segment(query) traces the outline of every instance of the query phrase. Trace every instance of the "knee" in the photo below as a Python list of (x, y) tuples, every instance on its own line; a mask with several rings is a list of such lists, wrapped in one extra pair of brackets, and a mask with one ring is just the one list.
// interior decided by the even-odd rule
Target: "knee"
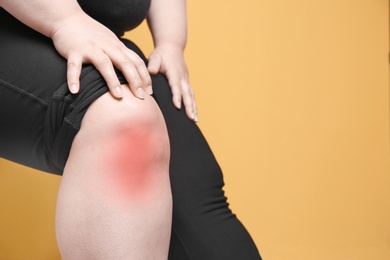
[(88, 190), (103, 192), (104, 196), (113, 196), (118, 203), (127, 202), (135, 198), (141, 199), (145, 203), (147, 198), (154, 198), (159, 194), (166, 196), (170, 195), (169, 182), (169, 164), (170, 154), (169, 141), (165, 123), (159, 108), (153, 98), (148, 96), (143, 101), (136, 98), (127, 90), (122, 100), (115, 99), (108, 93), (102, 96), (90, 105), (82, 121), (80, 130), (73, 141), (70, 157), (72, 164), (67, 164), (67, 172), (81, 172), (85, 175), (93, 174), (94, 182), (92, 186), (88, 183), (86, 185)]
[(136, 148), (139, 152), (148, 153), (155, 153), (161, 151), (169, 151), (169, 142), (165, 122), (160, 110), (152, 97), (148, 96), (143, 100), (136, 98), (129, 90), (124, 87), (124, 97), (120, 100), (115, 99), (108, 92), (93, 103), (88, 110), (84, 118), (81, 126), (81, 130), (88, 131), (90, 136), (95, 140), (114, 140), (120, 146), (125, 148), (128, 145)]

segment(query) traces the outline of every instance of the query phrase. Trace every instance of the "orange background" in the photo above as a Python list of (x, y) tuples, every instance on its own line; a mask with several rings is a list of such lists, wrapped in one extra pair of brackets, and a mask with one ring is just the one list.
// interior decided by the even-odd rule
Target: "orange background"
[[(323, 1), (301, 0), (268, 0), (224, 1), (189, 0), (189, 41), (186, 53), (192, 84), (196, 92), (200, 113), (200, 125), (224, 171), (227, 194), (233, 210), (249, 229), (264, 258), (272, 260), (301, 260), (390, 259), (389, 90), (389, 8), (387, 0), (333, 0)], [(49, 175), (0, 160), (0, 259), (60, 259), (55, 241), (54, 224), (55, 199), (60, 177)], [(152, 42), (144, 23), (140, 28), (127, 35), (149, 53), (152, 48)]]

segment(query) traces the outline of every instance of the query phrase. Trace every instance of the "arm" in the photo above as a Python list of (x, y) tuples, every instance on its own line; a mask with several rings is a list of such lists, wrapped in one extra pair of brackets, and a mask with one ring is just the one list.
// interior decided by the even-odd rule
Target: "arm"
[(189, 82), (187, 69), (184, 58), (184, 50), (186, 45), (187, 37), (186, 0), (153, 0), (149, 11), (148, 20), (149, 26), (153, 36), (155, 49), (150, 56), (148, 69), (151, 74), (155, 74), (159, 72), (164, 73), (167, 77), (172, 90), (174, 105), (180, 110), (182, 102), (184, 103), (187, 116), (197, 122), (197, 110), (193, 92)]
[(79, 79), (83, 63), (91, 63), (97, 68), (104, 78), (113, 96), (117, 98), (122, 98), (122, 90), (118, 79), (114, 70), (114, 66), (121, 70), (128, 82), (133, 93), (140, 98), (144, 98), (144, 92), (151, 94), (151, 80), (148, 72), (142, 60), (137, 54), (126, 48), (122, 42), (107, 28), (90, 17), (81, 9), (76, 0), (0, 0), (0, 5), (17, 19), (39, 32), (53, 40), (54, 45), (57, 50), (68, 62), (67, 77), (69, 89), (73, 93), (77, 93), (79, 89)]
[(167, 44), (173, 45), (183, 51), (185, 47), (187, 39), (187, 28), (186, 5), (186, 0), (153, 0), (150, 9), (148, 19), (149, 25), (153, 36), (154, 42), (156, 47)]
[(82, 13), (82, 11), (76, 0), (67, 1), (59, 0), (45, 0), (41, 1), (33, 0), (29, 1), (19, 0), (0, 0), (0, 6), (1, 6), (16, 18), (25, 24), (37, 31), (50, 38), (58, 24), (75, 14)]

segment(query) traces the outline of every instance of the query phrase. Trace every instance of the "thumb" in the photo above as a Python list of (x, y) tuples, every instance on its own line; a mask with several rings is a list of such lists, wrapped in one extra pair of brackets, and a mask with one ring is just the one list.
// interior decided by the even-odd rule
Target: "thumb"
[(161, 57), (158, 55), (154, 55), (152, 54), (149, 58), (148, 69), (149, 73), (153, 74), (153, 75), (158, 73), (160, 71), (161, 63)]

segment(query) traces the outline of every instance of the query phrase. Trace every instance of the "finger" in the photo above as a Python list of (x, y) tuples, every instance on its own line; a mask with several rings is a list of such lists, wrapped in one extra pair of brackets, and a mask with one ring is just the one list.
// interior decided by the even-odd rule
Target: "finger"
[(198, 121), (198, 112), (197, 105), (194, 93), (191, 87), (192, 94), (193, 104), (194, 117), (196, 124)]
[(183, 101), (185, 108), (186, 113), (188, 117), (192, 120), (196, 122), (197, 120), (197, 116), (195, 112), (194, 105), (194, 99), (192, 90), (188, 82), (187, 81), (183, 81), (182, 84), (182, 89)]
[(174, 105), (177, 109), (181, 109), (182, 97), (181, 85), (181, 81), (178, 73), (171, 72), (167, 72), (166, 74), (169, 84), (171, 88), (172, 94), (172, 100)]
[(76, 53), (72, 54), (70, 54), (70, 55), (67, 62), (67, 77), (68, 87), (71, 93), (75, 94), (78, 93), (80, 86), (79, 86), (81, 70), (82, 68), (82, 56)]
[(112, 63), (110, 59), (104, 52), (96, 50), (94, 55), (93, 58), (90, 58), (90, 61), (102, 75), (106, 82), (111, 94), (116, 98), (120, 98), (119, 99), (123, 97), (123, 91), (120, 83), (118, 78), (116, 74)]
[(131, 51), (116, 49), (115, 51), (111, 50), (111, 51), (107, 53), (113, 62), (114, 65), (122, 72), (129, 84), (130, 89), (135, 96), (141, 99), (144, 99), (147, 86), (145, 85), (147, 84), (151, 86), (151, 81), (150, 76), (142, 59), (136, 54)]
[(195, 123), (198, 123), (199, 122), (198, 115), (198, 106), (196, 105), (195, 96), (194, 98), (194, 102), (193, 105), (194, 103), (195, 118)]
[(149, 73), (153, 75), (157, 74), (160, 70), (161, 66), (161, 57), (157, 55), (151, 55), (149, 59), (148, 68)]
[(152, 83), (152, 81), (148, 70), (144, 61), (140, 58), (138, 54), (129, 49), (125, 46), (124, 45), (125, 51), (127, 55), (132, 61), (143, 83), (143, 85), (144, 91), (150, 95), (153, 94)]

